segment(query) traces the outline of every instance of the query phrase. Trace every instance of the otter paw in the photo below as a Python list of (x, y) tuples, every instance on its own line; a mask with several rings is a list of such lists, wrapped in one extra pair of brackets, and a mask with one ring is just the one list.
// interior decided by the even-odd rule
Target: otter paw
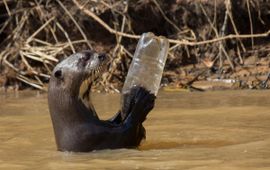
[(135, 90), (134, 95), (134, 105), (133, 105), (131, 113), (136, 115), (133, 116), (137, 117), (139, 122), (143, 122), (146, 118), (147, 114), (153, 109), (155, 102), (155, 98), (156, 98), (154, 94), (150, 93), (151, 92), (142, 87), (137, 87), (133, 90)]

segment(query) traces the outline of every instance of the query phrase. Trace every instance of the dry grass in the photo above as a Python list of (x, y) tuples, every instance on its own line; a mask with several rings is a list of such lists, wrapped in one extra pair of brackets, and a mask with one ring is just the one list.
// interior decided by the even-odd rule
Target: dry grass
[[(4, 18), (4, 22), (0, 22), (0, 33), (3, 37), (0, 48), (1, 49), (0, 58), (2, 73), (10, 69), (15, 72), (14, 78), (28, 85), (41, 90), (46, 90), (46, 83), (50, 77), (51, 72), (54, 66), (63, 58), (84, 48), (95, 49), (98, 43), (92, 41), (88, 38), (89, 33), (87, 29), (78, 18), (85, 19), (89, 22), (97, 23), (115, 37), (114, 47), (109, 52), (113, 59), (108, 73), (104, 75), (103, 80), (100, 82), (106, 91), (117, 91), (123, 81), (130, 61), (132, 57), (132, 52), (126, 45), (126, 41), (133, 42), (133, 50), (135, 46), (133, 39), (138, 39), (140, 36), (134, 33), (134, 28), (132, 28), (132, 21), (128, 10), (131, 4), (126, 1), (96, 1), (92, 0), (86, 1), (73, 0), (72, 2), (59, 0), (53, 1), (47, 0), (39, 1), (35, 0), (23, 1), (3, 0), (0, 4), (1, 9), (6, 9), (0, 15)], [(177, 34), (173, 34), (169, 39), (171, 46), (169, 54), (169, 58), (173, 60), (177, 52), (183, 47), (189, 57), (192, 53), (190, 47), (199, 48), (202, 46), (208, 46), (212, 44), (218, 44), (219, 54), (210, 60), (214, 63), (219, 60), (219, 67), (223, 67), (223, 63), (226, 59), (233, 70), (235, 64), (232, 57), (228, 55), (226, 45), (226, 40), (232, 40), (237, 42), (238, 56), (243, 63), (242, 52), (246, 52), (246, 48), (243, 42), (246, 39), (251, 39), (252, 47), (254, 46), (254, 39), (269, 37), (270, 32), (270, 28), (265, 32), (255, 34), (254, 31), (251, 14), (251, 7), (254, 1), (245, 0), (250, 24), (250, 34), (240, 34), (232, 13), (232, 5), (230, 0), (224, 0), (225, 7), (223, 24), (219, 28), (216, 22), (216, 11), (214, 18), (210, 16), (202, 3), (199, 4), (202, 12), (210, 29), (214, 34), (208, 37), (198, 38), (198, 31), (187, 27), (181, 27), (170, 17), (168, 17), (169, 12), (162, 9), (165, 5), (161, 2), (156, 0), (150, 0), (141, 5), (139, 1), (137, 6), (144, 5), (152, 6), (168, 25), (174, 29)], [(110, 22), (99, 17), (108, 11), (115, 20)], [(227, 35), (228, 23), (230, 22), (234, 31)], [(197, 62), (202, 62), (197, 55)], [(216, 3), (214, 3), (215, 9), (217, 8)], [(223, 55), (227, 56), (224, 59)]]

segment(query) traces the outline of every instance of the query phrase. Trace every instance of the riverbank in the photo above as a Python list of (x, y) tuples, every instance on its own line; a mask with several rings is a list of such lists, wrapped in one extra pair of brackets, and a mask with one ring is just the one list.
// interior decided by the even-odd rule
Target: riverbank
[(46, 91), (51, 72), (55, 65), (64, 58), (71, 54), (82, 50), (89, 49), (107, 53), (112, 61), (108, 70), (101, 80), (92, 86), (94, 91), (119, 92), (125, 79), (139, 36), (145, 32), (152, 32), (158, 35), (166, 36), (170, 41), (170, 48), (161, 85), (173, 89), (193, 89), (197, 90), (208, 89), (265, 89), (269, 88), (268, 76), (270, 72), (269, 66), (270, 50), (270, 18), (269, 14), (270, 3), (264, 0), (252, 1), (241, 0), (237, 1), (225, 0), (194, 0), (158, 1), (154, 0), (148, 1), (90, 1), (86, 4), (79, 0), (67, 1), (53, 1), (43, 0), (38, 2), (33, 0), (25, 1), (0, 1), (0, 87), (8, 87), (19, 90), (31, 88)]

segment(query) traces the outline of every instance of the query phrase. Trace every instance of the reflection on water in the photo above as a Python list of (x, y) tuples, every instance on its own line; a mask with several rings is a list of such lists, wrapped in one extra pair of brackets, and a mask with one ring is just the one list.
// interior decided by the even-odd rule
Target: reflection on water
[[(189, 169), (200, 170), (217, 169), (221, 170), (234, 169), (263, 169), (268, 170), (270, 167), (270, 91), (225, 91), (221, 92), (191, 93), (172, 93), (160, 92), (155, 109), (151, 112), (145, 124), (147, 132), (147, 139), (138, 150), (132, 149), (108, 150), (99, 151), (88, 153), (64, 153), (56, 151), (52, 127), (47, 106), (46, 94), (42, 94), (36, 95), (35, 92), (25, 92), (17, 94), (0, 95), (0, 169), (77, 169)], [(113, 115), (112, 111), (117, 112), (119, 100), (119, 96), (115, 94), (93, 94), (94, 103), (100, 116), (104, 119)]]

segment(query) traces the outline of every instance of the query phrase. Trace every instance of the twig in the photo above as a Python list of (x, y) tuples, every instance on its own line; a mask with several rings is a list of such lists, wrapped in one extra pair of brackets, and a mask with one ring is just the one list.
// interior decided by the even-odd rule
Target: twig
[[(46, 13), (45, 15), (40, 5), (41, 1), (39, 2), (36, 1), (38, 0), (35, 0), (36, 4), (37, 5), (36, 10), (40, 12), (39, 13), (42, 15), (40, 16), (39, 17), (41, 21), (44, 19), (46, 20), (45, 23), (47, 20)], [(55, 32), (52, 28), (50, 24), (48, 27), (49, 27), (49, 31), (50, 30), (53, 37), (57, 43), (59, 42), (57, 36), (56, 37)]]
[(73, 22), (78, 29), (85, 40), (87, 44), (89, 47), (89, 48), (93, 48), (92, 47), (87, 38), (87, 37), (77, 22), (71, 14), (67, 9), (62, 3), (61, 1), (57, 0), (58, 3), (64, 10)]
[[(253, 25), (251, 13), (250, 9), (249, 0), (246, 0), (248, 11), (250, 26), (250, 32), (252, 36), (253, 34)], [(254, 41), (253, 37), (251, 37), (251, 40), (252, 50), (254, 46)]]
[(157, 7), (161, 13), (164, 19), (170, 24), (179, 32), (181, 32), (181, 30), (167, 17), (164, 12), (161, 8), (157, 1), (156, 0), (152, 0)]
[[(232, 11), (231, 1), (228, 3), (230, 3), (228, 7), (228, 15), (230, 19), (232, 25), (235, 33), (237, 35), (239, 35), (239, 33), (236, 26), (233, 18)], [(245, 46), (243, 44), (242, 40), (238, 38), (238, 40), (240, 43), (241, 47), (244, 52), (246, 51)]]
[(52, 17), (45, 23), (37, 30), (26, 40), (26, 44), (27, 43), (31, 42), (34, 37), (43, 29), (56, 17)]
[[(227, 57), (229, 62), (232, 69), (234, 69), (234, 67), (231, 61), (229, 60), (231, 59), (226, 56), (229, 56), (225, 54), (226, 52), (226, 50), (224, 48), (224, 41), (220, 41), (219, 44), (219, 55), (218, 53), (220, 63), (219, 66), (219, 68), (222, 68), (223, 64), (222, 56), (223, 52), (226, 57)], [(228, 18), (228, 7), (230, 4), (230, 0), (225, 0), (225, 4), (226, 8), (225, 15), (224, 19), (223, 24), (220, 31), (220, 35), (222, 38), (225, 34), (226, 28), (227, 28)]]
[(8, 25), (11, 20), (11, 17), (9, 17), (3, 24), (2, 26), (1, 24), (0, 34), (3, 32)]
[(123, 45), (123, 51), (131, 58), (133, 58), (133, 56)]
[[(228, 15), (230, 19), (232, 25), (235, 33), (237, 35), (239, 35), (238, 31), (233, 18), (232, 11), (231, 1), (229, 0), (228, 1), (228, 3), (226, 7), (228, 11)], [(240, 61), (240, 63), (243, 63), (243, 60), (241, 55), (240, 50), (237, 44), (237, 54), (239, 55), (237, 55)], [(241, 47), (244, 52), (246, 51), (245, 47), (241, 39), (237, 38), (239, 39), (237, 39), (240, 44)]]
[(92, 12), (89, 10), (85, 8), (76, 1), (78, 0), (73, 0), (73, 1), (78, 8), (91, 17), (95, 20), (100, 24), (107, 30), (111, 33), (119, 35), (130, 38), (138, 39), (141, 37), (138, 35), (133, 35), (117, 31), (113, 29), (97, 16)]
[[(117, 44), (114, 49), (113, 51), (113, 55), (114, 57), (116, 52), (120, 46), (122, 39), (123, 36), (121, 35), (117, 36), (119, 35), (115, 34), (117, 40)], [(119, 31), (123, 32), (125, 27), (126, 21), (126, 17), (124, 14), (123, 17), (121, 26), (121, 30)], [(126, 12), (128, 8), (128, 3), (125, 7), (124, 12)]]
[(26, 57), (36, 61), (42, 62), (43, 64), (43, 62), (47, 64), (51, 64), (49, 61), (42, 59), (39, 57), (33, 56), (35, 55), (28, 54), (24, 52), (20, 52), (20, 54), (25, 56)]
[(104, 1), (98, 1), (109, 9), (118, 13), (118, 14), (125, 15), (123, 13), (116, 9), (115, 10), (115, 6), (116, 6), (120, 3), (122, 2), (120, 1), (116, 2), (113, 4), (109, 4)]
[(16, 76), (17, 79), (31, 86), (40, 90), (46, 91), (46, 89), (39, 85), (35, 83), (31, 82), (31, 80), (30, 80), (26, 77), (22, 75), (20, 75)]
[(11, 16), (11, 12), (10, 11), (7, 3), (6, 0), (3, 0), (6, 10), (9, 16)]
[(57, 23), (56, 21), (56, 26), (61, 30), (67, 39), (69, 44), (70, 44), (71, 49), (74, 54), (76, 52), (74, 46), (73, 46), (68, 34), (65, 30), (58, 21)]
[[(186, 40), (182, 40), (168, 39), (169, 42), (173, 44), (183, 45), (194, 46), (208, 44), (217, 42), (230, 39), (234, 39), (238, 38), (242, 39), (253, 38), (259, 38), (268, 37), (270, 34), (270, 30), (267, 30), (269, 31), (263, 33), (257, 34), (251, 34), (253, 35), (247, 34), (242, 34), (238, 35), (234, 34), (230, 34), (226, 36), (216, 38), (209, 40), (202, 41), (192, 42)], [(113, 34), (116, 34), (121, 35), (124, 37), (135, 39), (139, 39), (140, 37), (140, 35), (134, 35), (122, 32), (117, 31), (113, 29), (91, 11), (85, 8), (76, 1), (78, 0), (73, 0), (76, 6), (86, 14), (95, 20), (100, 24), (108, 31)]]
[(34, 41), (47, 46), (52, 46), (52, 44), (48, 42), (35, 38), (33, 38), (33, 42)]
[(257, 34), (251, 34), (253, 35), (247, 34), (242, 34), (238, 35), (234, 34), (230, 34), (226, 36), (216, 38), (208, 40), (195, 42), (192, 42), (184, 40), (178, 40), (168, 39), (170, 43), (182, 45), (194, 46), (199, 45), (209, 44), (225, 40), (231, 39), (235, 39), (240, 38), (240, 39), (255, 38), (259, 38), (268, 37), (270, 34), (270, 30), (267, 30), (269, 31), (263, 33)]
[[(22, 30), (23, 27), (26, 21), (28, 15), (25, 11), (22, 16), (20, 21), (19, 24), (17, 24), (15, 29), (13, 30), (11, 34), (6, 37), (8, 38), (6, 38), (1, 42), (4, 43), (7, 39), (8, 41), (11, 37), (14, 42), (15, 40), (18, 36)], [(10, 45), (11, 45), (10, 43), (7, 47)], [(3, 31), (2, 29), (1, 32)]]
[[(221, 67), (223, 63), (222, 62), (222, 54), (223, 52), (229, 62), (230, 65), (233, 70), (234, 68), (234, 67), (229, 56), (228, 55), (223, 45), (222, 41), (221, 40), (219, 47), (219, 56), (218, 54), (220, 61), (220, 67)], [(216, 36), (217, 37), (219, 37), (218, 31), (217, 30), (214, 26), (207, 14), (202, 5), (200, 3), (200, 6), (209, 23), (212, 28), (213, 29)]]

